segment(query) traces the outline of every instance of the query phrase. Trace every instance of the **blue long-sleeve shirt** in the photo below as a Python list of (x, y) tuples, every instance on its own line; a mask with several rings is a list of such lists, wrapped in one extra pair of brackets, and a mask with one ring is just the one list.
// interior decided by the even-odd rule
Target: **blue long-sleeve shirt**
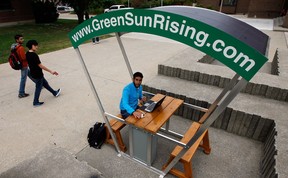
[(125, 110), (130, 114), (131, 114), (136, 110), (138, 103), (139, 98), (141, 101), (142, 97), (142, 85), (139, 86), (141, 87), (136, 88), (133, 82), (124, 87), (122, 94), (122, 97), (120, 103), (120, 110)]

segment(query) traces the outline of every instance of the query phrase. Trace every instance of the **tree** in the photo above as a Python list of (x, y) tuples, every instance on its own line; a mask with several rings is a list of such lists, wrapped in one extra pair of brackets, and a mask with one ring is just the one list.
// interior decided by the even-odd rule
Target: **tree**
[(62, 0), (62, 3), (66, 3), (74, 9), (75, 13), (76, 13), (78, 18), (78, 22), (79, 24), (83, 22), (84, 20), (84, 16), (86, 11), (87, 12), (89, 7), (89, 3), (90, 4), (95, 0)]
[(47, 1), (41, 0), (34, 0), (33, 2), (32, 0), (32, 5), (33, 11), (35, 18), (35, 22), (38, 23), (48, 23), (57, 21), (59, 15), (56, 10), (56, 6), (53, 2), (46, 0)]

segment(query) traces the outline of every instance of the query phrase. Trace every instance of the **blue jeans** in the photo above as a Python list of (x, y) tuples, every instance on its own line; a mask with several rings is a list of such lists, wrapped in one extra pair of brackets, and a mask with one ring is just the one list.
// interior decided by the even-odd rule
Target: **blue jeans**
[(39, 103), (39, 99), (42, 88), (43, 87), (47, 89), (49, 91), (55, 96), (56, 96), (57, 92), (58, 91), (56, 91), (50, 87), (49, 82), (48, 84), (47, 80), (43, 77), (39, 79), (36, 79), (32, 78), (32, 80), (36, 85), (34, 96), (34, 99), (33, 104), (35, 104)]
[(27, 77), (29, 74), (29, 79), (30, 77), (29, 73), (28, 75), (29, 72), (29, 68), (27, 67), (23, 68), (22, 67), (21, 72), (20, 85), (19, 90), (19, 94), (23, 94), (25, 93), (25, 89)]
[(99, 37), (93, 37), (92, 40), (93, 43), (98, 42), (99, 42)]

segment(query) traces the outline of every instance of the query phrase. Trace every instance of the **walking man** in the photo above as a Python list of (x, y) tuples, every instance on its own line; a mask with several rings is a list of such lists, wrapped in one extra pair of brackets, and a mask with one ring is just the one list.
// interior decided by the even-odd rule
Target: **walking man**
[(26, 84), (27, 76), (29, 72), (28, 63), (26, 59), (25, 50), (23, 46), (24, 39), (23, 36), (24, 35), (18, 34), (14, 36), (14, 38), (16, 43), (13, 43), (11, 46), (11, 50), (15, 50), (16, 48), (16, 51), (20, 61), (21, 61), (22, 65), (21, 73), (20, 84), (18, 96), (19, 98), (23, 98), (29, 96), (29, 94), (27, 93), (25, 93), (25, 88)]
[(31, 74), (31, 77), (34, 83), (36, 84), (34, 97), (33, 106), (40, 106), (45, 103), (43, 102), (39, 102), (39, 99), (42, 88), (43, 87), (53, 94), (53, 96), (58, 97), (61, 91), (61, 89), (58, 89), (57, 91), (51, 88), (51, 87), (47, 81), (44, 77), (44, 75), (42, 71), (42, 69), (52, 74), (57, 76), (59, 72), (53, 71), (49, 69), (41, 63), (41, 62), (38, 55), (37, 56), (36, 52), (38, 48), (38, 42), (35, 40), (29, 40), (26, 44), (27, 48), (28, 46), (29, 51), (27, 51), (26, 56), (29, 66)]

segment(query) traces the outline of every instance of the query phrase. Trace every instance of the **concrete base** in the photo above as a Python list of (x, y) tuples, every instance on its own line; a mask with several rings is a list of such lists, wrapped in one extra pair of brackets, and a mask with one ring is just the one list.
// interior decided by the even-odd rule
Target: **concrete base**
[[(131, 129), (132, 134), (133, 146), (133, 157), (146, 163), (147, 164), (152, 164), (156, 157), (157, 143), (157, 137), (153, 136), (149, 133), (136, 128), (131, 126), (129, 129)], [(149, 139), (151, 139), (151, 152), (147, 151), (149, 146)], [(149, 155), (151, 155), (151, 163), (149, 163), (149, 159), (146, 157)]]

